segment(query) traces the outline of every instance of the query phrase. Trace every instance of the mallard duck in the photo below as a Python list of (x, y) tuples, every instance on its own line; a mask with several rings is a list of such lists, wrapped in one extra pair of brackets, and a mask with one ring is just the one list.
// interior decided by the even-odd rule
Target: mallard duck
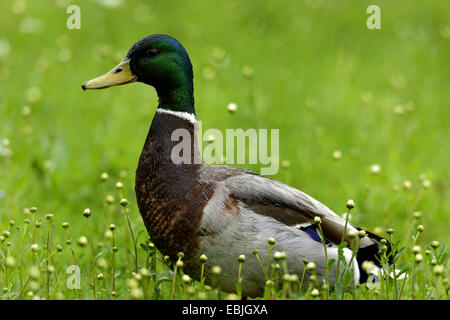
[[(220, 165), (207, 165), (197, 160), (201, 158), (196, 141), (196, 117), (194, 105), (192, 65), (185, 49), (178, 41), (169, 35), (154, 34), (137, 41), (131, 48), (124, 60), (106, 74), (82, 84), (83, 90), (106, 88), (138, 81), (154, 87), (160, 99), (140, 157), (136, 173), (135, 190), (139, 209), (151, 239), (161, 253), (176, 261), (180, 252), (184, 253), (184, 272), (199, 280), (201, 267), (200, 256), (205, 254), (208, 259), (207, 267), (220, 266), (222, 271), (215, 283), (225, 292), (235, 292), (238, 273), (237, 257), (243, 254), (248, 256), (243, 268), (242, 295), (247, 296), (260, 296), (265, 290), (265, 276), (256, 258), (251, 255), (257, 249), (262, 261), (267, 261), (269, 253), (268, 238), (273, 237), (276, 241), (276, 250), (287, 253), (288, 273), (302, 275), (305, 260), (316, 263), (316, 276), (325, 278), (326, 263), (323, 244), (318, 232), (316, 216), (321, 219), (321, 225), (326, 243), (327, 259), (338, 261), (338, 246), (342, 238), (351, 245), (353, 239), (348, 233), (361, 230), (349, 224), (345, 230), (345, 220), (321, 203), (303, 192), (282, 183), (244, 169)], [(353, 283), (365, 281), (365, 273), (361, 271), (361, 263), (366, 260), (378, 261), (376, 257), (381, 238), (369, 232), (360, 241), (360, 248), (350, 267), (353, 271)], [(171, 159), (172, 150), (179, 141), (172, 141), (172, 133), (178, 129), (187, 130), (191, 136), (192, 155), (187, 156), (187, 161), (176, 164)], [(336, 280), (336, 262), (329, 271), (328, 280), (332, 286)], [(344, 254), (347, 263), (351, 261), (352, 251), (345, 247)]]

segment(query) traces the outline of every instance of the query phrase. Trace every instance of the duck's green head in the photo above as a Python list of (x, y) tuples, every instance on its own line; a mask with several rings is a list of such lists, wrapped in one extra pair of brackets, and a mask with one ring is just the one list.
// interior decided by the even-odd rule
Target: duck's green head
[(90, 89), (101, 89), (134, 82), (142, 82), (152, 86), (156, 89), (160, 100), (159, 107), (177, 111), (181, 111), (194, 113), (193, 100), (193, 86), (192, 81), (193, 77), (192, 66), (188, 54), (182, 45), (175, 39), (169, 35), (161, 34), (153, 34), (138, 41), (132, 46), (124, 60), (109, 72), (99, 77), (86, 82), (82, 86), (83, 90)]

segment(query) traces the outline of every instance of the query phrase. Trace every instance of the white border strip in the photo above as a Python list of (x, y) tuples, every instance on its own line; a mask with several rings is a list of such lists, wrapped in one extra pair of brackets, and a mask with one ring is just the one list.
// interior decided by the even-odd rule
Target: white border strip
[(157, 108), (156, 112), (164, 113), (166, 114), (170, 114), (181, 118), (187, 120), (192, 123), (195, 124), (197, 123), (196, 118), (196, 117), (194, 114), (186, 112), (175, 111), (159, 108)]

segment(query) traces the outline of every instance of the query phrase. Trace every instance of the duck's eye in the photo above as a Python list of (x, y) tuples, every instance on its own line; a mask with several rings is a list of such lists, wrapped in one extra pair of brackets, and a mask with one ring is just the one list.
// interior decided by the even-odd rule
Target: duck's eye
[(147, 56), (152, 57), (159, 53), (160, 52), (156, 49), (153, 48), (149, 49), (148, 49), (146, 53)]

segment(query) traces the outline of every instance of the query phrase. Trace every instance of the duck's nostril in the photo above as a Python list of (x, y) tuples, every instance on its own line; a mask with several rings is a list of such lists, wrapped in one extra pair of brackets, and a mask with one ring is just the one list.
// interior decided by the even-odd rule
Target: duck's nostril
[(119, 69), (116, 69), (114, 73), (119, 73), (124, 69), (121, 68), (117, 68)]

